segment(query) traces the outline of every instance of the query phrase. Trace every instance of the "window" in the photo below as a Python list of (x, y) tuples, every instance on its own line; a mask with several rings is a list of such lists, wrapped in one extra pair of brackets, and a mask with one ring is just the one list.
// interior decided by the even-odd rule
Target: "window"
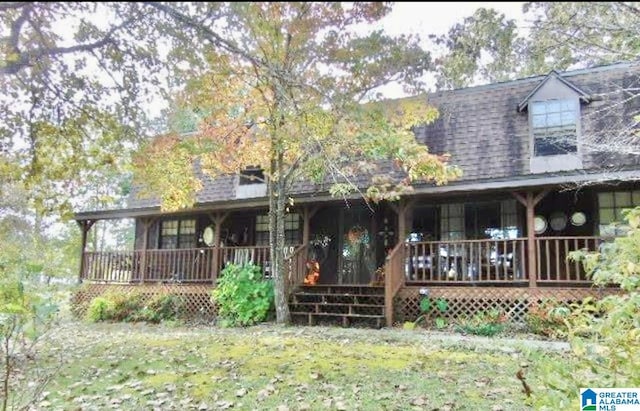
[(269, 215), (257, 215), (256, 218), (256, 225), (255, 229), (256, 233), (255, 240), (256, 245), (269, 245)]
[[(285, 245), (295, 245), (300, 244), (300, 218), (298, 214), (295, 213), (285, 214), (284, 229), (285, 227)], [(256, 218), (256, 245), (269, 245), (269, 219), (268, 215), (258, 215)]]
[(195, 248), (196, 246), (195, 230), (196, 226), (195, 220), (189, 219), (191, 220), (167, 220), (161, 222), (160, 233), (160, 248), (163, 249), (190, 248)]
[(450, 240), (459, 240), (464, 239), (464, 232), (465, 228), (464, 219), (464, 204), (446, 204), (441, 206), (440, 224), (441, 228), (441, 240), (445, 241)]
[(532, 102), (530, 106), (531, 124), (534, 143), (534, 156), (550, 156), (577, 153), (577, 142), (579, 106), (577, 100), (569, 99), (563, 99), (561, 100), (552, 100)]
[(239, 185), (263, 184), (265, 183), (263, 169), (259, 168), (249, 168), (241, 172), (239, 181)]
[(640, 205), (640, 190), (626, 191), (604, 192), (598, 193), (599, 215), (599, 230), (601, 235), (606, 236), (615, 236), (624, 235), (628, 229), (624, 222), (623, 210), (632, 208)]

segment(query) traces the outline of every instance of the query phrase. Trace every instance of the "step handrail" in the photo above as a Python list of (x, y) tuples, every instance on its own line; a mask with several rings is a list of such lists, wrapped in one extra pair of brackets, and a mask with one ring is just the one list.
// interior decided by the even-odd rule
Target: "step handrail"
[(385, 277), (385, 315), (387, 326), (390, 327), (393, 325), (393, 314), (394, 310), (393, 303), (395, 296), (405, 283), (404, 266), (406, 242), (400, 242), (395, 248), (390, 251), (386, 258), (384, 269)]

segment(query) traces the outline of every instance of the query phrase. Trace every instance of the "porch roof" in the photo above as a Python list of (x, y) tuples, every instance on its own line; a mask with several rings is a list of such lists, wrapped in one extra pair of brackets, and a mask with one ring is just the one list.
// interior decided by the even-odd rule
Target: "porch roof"
[[(589, 183), (640, 180), (640, 170), (623, 170), (604, 172), (600, 170), (588, 172), (582, 169), (581, 172), (553, 173), (522, 176), (518, 178), (487, 179), (472, 181), (456, 181), (444, 186), (424, 185), (416, 185), (414, 191), (404, 197), (431, 194), (452, 194), (468, 192), (481, 192), (505, 190), (515, 190), (556, 186), (566, 184), (584, 184)], [(80, 221), (102, 219), (113, 219), (168, 215), (179, 215), (228, 210), (240, 210), (264, 208), (268, 207), (268, 200), (265, 196), (258, 198), (204, 202), (198, 203), (192, 208), (171, 212), (164, 212), (156, 205), (143, 207), (79, 212), (74, 215), (75, 220)], [(325, 191), (295, 197), (295, 205), (302, 205), (337, 202), (360, 199), (361, 195), (353, 194), (344, 198), (335, 198)]]

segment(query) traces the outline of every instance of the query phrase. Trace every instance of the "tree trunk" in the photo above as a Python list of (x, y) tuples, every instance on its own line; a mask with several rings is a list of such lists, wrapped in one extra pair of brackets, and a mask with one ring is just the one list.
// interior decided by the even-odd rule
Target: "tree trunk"
[[(286, 204), (285, 183), (281, 177), (276, 180), (269, 181), (269, 215), (270, 237), (270, 250), (272, 269), (275, 281), (274, 281), (276, 320), (278, 324), (290, 324), (290, 315), (286, 293), (286, 288), (284, 264), (285, 233), (284, 231), (285, 209)], [(276, 159), (272, 159), (271, 163), (273, 175), (282, 176), (282, 169), (283, 161), (282, 154), (278, 154)]]

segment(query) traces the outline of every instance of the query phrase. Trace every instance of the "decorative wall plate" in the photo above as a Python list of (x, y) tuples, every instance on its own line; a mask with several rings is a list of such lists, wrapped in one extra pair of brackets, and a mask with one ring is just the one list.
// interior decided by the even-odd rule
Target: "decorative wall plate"
[(585, 224), (586, 222), (586, 217), (585, 213), (581, 212), (574, 212), (571, 216), (570, 220), (572, 225), (575, 226), (581, 226)]
[(554, 231), (561, 231), (565, 229), (567, 225), (567, 217), (565, 213), (561, 212), (558, 211), (551, 214), (549, 224)]
[(214, 227), (210, 225), (205, 228), (202, 236), (204, 243), (208, 246), (213, 246), (214, 240)]
[(545, 232), (547, 228), (547, 221), (545, 217), (540, 215), (534, 217), (534, 230), (536, 234), (541, 234)]

